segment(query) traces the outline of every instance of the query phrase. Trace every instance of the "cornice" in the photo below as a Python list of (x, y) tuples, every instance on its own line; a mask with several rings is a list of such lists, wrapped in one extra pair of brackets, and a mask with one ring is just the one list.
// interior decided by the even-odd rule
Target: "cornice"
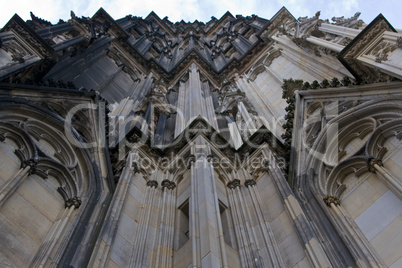
[(1, 32), (5, 32), (12, 31), (24, 41), (26, 45), (30, 47), (31, 50), (35, 51), (40, 58), (55, 61), (57, 60), (57, 55), (53, 48), (48, 44), (32, 29), (16, 14), (10, 19), (10, 20), (0, 31)]
[(342, 64), (348, 69), (348, 71), (354, 75), (358, 81), (366, 83), (376, 82), (372, 79), (378, 79), (378, 78), (374, 71), (367, 67), (362, 65), (357, 59), (365, 49), (367, 47), (380, 35), (385, 31), (389, 31), (396, 32), (396, 31), (392, 26), (385, 18), (381, 13), (376, 18), (357, 35), (338, 55), (337, 57)]

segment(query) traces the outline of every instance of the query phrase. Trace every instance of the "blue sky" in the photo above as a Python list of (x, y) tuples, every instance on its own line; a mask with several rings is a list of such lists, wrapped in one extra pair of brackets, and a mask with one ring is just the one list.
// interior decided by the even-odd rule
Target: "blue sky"
[(306, 16), (312, 17), (317, 11), (321, 11), (321, 19), (330, 19), (334, 16), (338, 17), (342, 16), (351, 17), (357, 12), (361, 12), (360, 18), (366, 23), (370, 22), (381, 12), (395, 28), (402, 29), (402, 22), (400, 15), (402, 8), (402, 1), (398, 0), (294, 0), (283, 1), (275, 0), (270, 1), (264, 0), (192, 0), (174, 0), (170, 1), (162, 0), (112, 0), (42, 0), (0, 0), (0, 29), (16, 13), (25, 20), (30, 19), (30, 11), (39, 17), (56, 24), (59, 19), (69, 20), (71, 9), (79, 17), (83, 16), (90, 17), (102, 6), (115, 20), (130, 14), (135, 16), (146, 17), (152, 10), (162, 18), (166, 16), (173, 22), (182, 20), (191, 22), (195, 20), (206, 22), (213, 16), (219, 19), (226, 11), (230, 11), (233, 15), (240, 14), (245, 16), (254, 14), (269, 20), (283, 5), (297, 18)]

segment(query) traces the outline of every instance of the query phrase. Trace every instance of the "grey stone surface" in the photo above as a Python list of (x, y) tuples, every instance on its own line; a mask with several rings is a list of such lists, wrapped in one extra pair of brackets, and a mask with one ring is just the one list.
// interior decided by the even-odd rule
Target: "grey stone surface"
[(128, 267), (130, 266), (130, 262), (131, 256), (133, 253), (133, 245), (132, 245), (124, 238), (119, 234), (118, 233), (115, 237), (113, 245), (111, 248), (110, 253), (110, 259), (120, 267)]
[(279, 247), (284, 263), (286, 267), (292, 267), (302, 260), (305, 256), (303, 249), (303, 248), (296, 233), (294, 232), (293, 232), (285, 238), (279, 245)]
[(398, 198), (389, 190), (388, 190), (375, 202), (359, 216), (356, 220), (357, 224), (369, 241), (379, 233), (379, 232), (383, 231), (388, 225), (398, 217), (402, 216), (402, 201)]
[[(358, 19), (358, 14), (350, 18), (333, 18), (333, 22), (315, 16), (296, 19), (285, 7), (270, 19), (226, 13), (219, 19), (213, 18), (208, 22), (172, 22), (151, 12), (146, 18), (129, 16), (116, 20), (101, 8), (91, 17), (78, 17), (72, 11), (70, 20), (56, 25), (34, 16), (27, 23), (16, 15), (0, 31), (0, 239), (10, 247), (0, 244), (0, 265), (22, 267), (31, 265), (81, 267), (293, 267), (354, 267), (359, 260), (362, 266), (397, 267), (400, 263), (402, 185), (398, 176), (401, 172), (401, 114), (402, 86), (400, 36), (381, 14), (368, 25)], [(19, 171), (28, 173), (26, 177), (18, 175)]]

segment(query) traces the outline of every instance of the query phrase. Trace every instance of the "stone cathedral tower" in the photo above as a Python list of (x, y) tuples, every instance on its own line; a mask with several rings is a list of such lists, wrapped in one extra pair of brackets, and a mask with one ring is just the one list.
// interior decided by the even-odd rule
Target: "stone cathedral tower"
[(213, 18), (208, 22), (172, 22), (153, 13), (144, 18), (129, 16), (115, 20), (102, 8), (90, 18), (78, 17), (72, 12), (70, 20), (52, 24), (31, 14), (32, 19), (25, 22), (15, 14), (0, 32), (0, 267), (212, 267), (402, 267), (402, 54), (402, 32), (393, 28), (381, 14), (368, 25), (358, 19), (359, 13), (351, 18), (320, 19), (319, 15), (295, 19), (285, 7), (270, 19), (226, 13), (219, 19)]

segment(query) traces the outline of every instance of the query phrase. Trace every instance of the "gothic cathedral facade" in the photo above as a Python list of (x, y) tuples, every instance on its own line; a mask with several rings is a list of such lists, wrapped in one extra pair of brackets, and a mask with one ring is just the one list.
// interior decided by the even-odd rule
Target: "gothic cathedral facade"
[(226, 13), (219, 19), (212, 17), (209, 22), (172, 22), (151, 12), (146, 18), (130, 16), (115, 20), (102, 7), (91, 17), (78, 17), (71, 11), (71, 19), (54, 24), (33, 15), (27, 22), (15, 14), (0, 32), (0, 267), (178, 267), (230, 268), (245, 267), (402, 267), (402, 31), (395, 29), (381, 14), (368, 24), (359, 19), (359, 13), (350, 18), (335, 17), (330, 20), (321, 19), (319, 11), (315, 16), (295, 19), (286, 8), (282, 8), (270, 19)]

